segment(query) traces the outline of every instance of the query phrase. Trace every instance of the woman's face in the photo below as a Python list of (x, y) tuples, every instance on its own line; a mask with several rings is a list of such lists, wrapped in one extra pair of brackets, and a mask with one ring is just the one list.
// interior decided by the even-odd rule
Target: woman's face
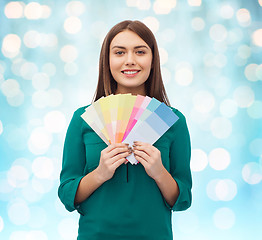
[(146, 94), (145, 87), (145, 83), (148, 78), (150, 74), (152, 63), (152, 52), (150, 48), (143, 39), (142, 39), (135, 33), (129, 30), (124, 31), (119, 33), (115, 36), (111, 42), (110, 46), (109, 57), (110, 70), (113, 77), (117, 83), (117, 88), (116, 93), (130, 93), (144, 95)]

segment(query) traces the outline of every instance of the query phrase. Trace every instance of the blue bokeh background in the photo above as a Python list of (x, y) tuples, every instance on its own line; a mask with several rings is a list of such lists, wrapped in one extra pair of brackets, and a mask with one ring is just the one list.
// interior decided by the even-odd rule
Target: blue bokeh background
[(262, 0), (241, 0), (150, 0), (50, 1), (24, 1), (14, 2), (2, 0), (0, 4), (0, 189), (0, 239), (17, 240), (75, 239), (77, 234), (78, 213), (68, 213), (58, 199), (57, 194), (63, 144), (66, 130), (74, 110), (91, 102), (97, 83), (99, 53), (103, 38), (110, 28), (117, 23), (125, 19), (140, 20), (149, 26), (156, 36), (160, 50), (162, 74), (172, 106), (183, 112), (187, 119), (192, 142), (193, 205), (188, 211), (173, 213), (174, 239), (179, 240), (232, 240), (261, 239), (262, 231), (262, 69)]

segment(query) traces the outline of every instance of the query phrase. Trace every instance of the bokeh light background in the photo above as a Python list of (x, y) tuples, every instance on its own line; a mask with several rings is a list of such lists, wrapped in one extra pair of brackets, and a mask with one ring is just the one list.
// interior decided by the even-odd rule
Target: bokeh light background
[(76, 239), (78, 223), (78, 212), (68, 213), (57, 197), (62, 150), (66, 130), (74, 110), (91, 102), (96, 87), (98, 71), (98, 61), (101, 43), (105, 35), (114, 24), (126, 19), (139, 19), (150, 27), (156, 36), (160, 51), (162, 72), (168, 94), (172, 104), (186, 115), (192, 141), (193, 205), (188, 211), (173, 214), (174, 239), (181, 240), (232, 240), (261, 239), (262, 233), (262, 59), (262, 0), (202, 0), (167, 0), (63, 1), (10, 1), (0, 0), (0, 7), (0, 167), (0, 239), (19, 240)]

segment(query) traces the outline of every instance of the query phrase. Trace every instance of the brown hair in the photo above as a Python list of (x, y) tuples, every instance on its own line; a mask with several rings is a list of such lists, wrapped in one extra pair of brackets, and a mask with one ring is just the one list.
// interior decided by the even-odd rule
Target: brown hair
[(93, 100), (95, 101), (103, 96), (107, 96), (116, 92), (117, 87), (117, 83), (114, 79), (111, 73), (109, 63), (109, 50), (111, 42), (116, 35), (121, 32), (125, 30), (129, 30), (135, 33), (144, 40), (151, 49), (153, 58), (152, 63), (152, 68), (149, 77), (145, 83), (146, 93), (147, 96), (156, 98), (158, 100), (170, 106), (170, 103), (167, 96), (162, 79), (160, 67), (160, 60), (159, 53), (156, 40), (152, 32), (146, 25), (139, 21), (133, 21), (127, 20), (117, 24), (109, 31), (104, 40), (101, 48), (99, 64), (99, 72), (97, 88)]

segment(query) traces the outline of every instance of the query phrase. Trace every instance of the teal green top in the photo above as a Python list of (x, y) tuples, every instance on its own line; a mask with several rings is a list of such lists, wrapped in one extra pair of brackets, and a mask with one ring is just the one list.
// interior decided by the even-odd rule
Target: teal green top
[(170, 173), (176, 181), (180, 191), (179, 196), (174, 206), (169, 206), (163, 197), (156, 183), (152, 178), (148, 176), (141, 164), (134, 165), (128, 164), (123, 164), (117, 168), (113, 177), (103, 184), (84, 201), (80, 205), (74, 206), (74, 199), (80, 180), (87, 174), (93, 170), (98, 166), (100, 158), (100, 151), (107, 147), (103, 141), (81, 117), (81, 115), (85, 110), (85, 106), (77, 110), (74, 114), (67, 131), (64, 147), (62, 169), (60, 177), (60, 185), (58, 190), (58, 194), (62, 202), (69, 211), (77, 210), (80, 214), (78, 236), (77, 240), (133, 240), (137, 239), (142, 240), (173, 240), (172, 229), (172, 211), (178, 211), (185, 210), (191, 206), (191, 191), (192, 183), (190, 167), (190, 159), (191, 151), (189, 134), (185, 118), (182, 113), (172, 107), (172, 109), (180, 119), (153, 145), (161, 151), (161, 158), (164, 166)]

